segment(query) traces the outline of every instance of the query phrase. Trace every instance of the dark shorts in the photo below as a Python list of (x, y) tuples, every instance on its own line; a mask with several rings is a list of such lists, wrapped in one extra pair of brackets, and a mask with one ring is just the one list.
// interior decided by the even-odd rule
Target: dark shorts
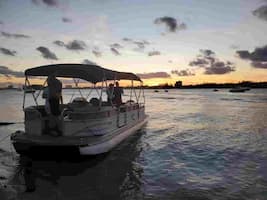
[(60, 113), (60, 108), (59, 99), (57, 98), (50, 98), (49, 101), (51, 113), (56, 116), (60, 115), (61, 111)]

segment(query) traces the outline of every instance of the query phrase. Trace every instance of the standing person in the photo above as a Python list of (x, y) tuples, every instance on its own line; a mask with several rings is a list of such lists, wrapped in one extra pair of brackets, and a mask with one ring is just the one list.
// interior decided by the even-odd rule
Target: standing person
[(62, 83), (57, 79), (56, 78), (54, 74), (53, 74), (48, 77), (48, 82), (47, 80), (48, 86), (48, 90), (49, 90), (48, 94), (48, 98), (49, 102), (51, 115), (50, 114), (49, 124), (50, 134), (54, 135), (55, 136), (60, 136), (62, 132), (60, 116), (61, 113), (60, 108), (60, 103), (63, 103), (62, 94)]
[(50, 112), (51, 110), (52, 115), (56, 116), (60, 115), (60, 103), (63, 103), (62, 94), (62, 83), (57, 79), (56, 78), (54, 74), (53, 74), (48, 77), (48, 90), (49, 90), (48, 94), (48, 98), (50, 107)]
[(111, 104), (112, 106), (112, 103), (114, 99), (114, 84), (110, 83), (109, 86), (109, 87), (106, 92), (107, 94), (107, 100), (110, 106)]
[(119, 82), (118, 81), (115, 83), (116, 87), (114, 89), (114, 103), (117, 105), (115, 106), (120, 106), (122, 103), (122, 99), (123, 89), (119, 86)]

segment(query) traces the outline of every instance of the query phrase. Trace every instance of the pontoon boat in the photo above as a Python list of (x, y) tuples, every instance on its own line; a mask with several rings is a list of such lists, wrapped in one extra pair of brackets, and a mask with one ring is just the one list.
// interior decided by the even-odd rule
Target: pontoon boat
[[(79, 80), (84, 80), (93, 85), (87, 88), (89, 94), (85, 95), (79, 89), (79, 97), (71, 98), (69, 103), (61, 105), (61, 116), (56, 118), (45, 112), (45, 106), (39, 104), (38, 98), (42, 90), (29, 94), (24, 93), (23, 108), (25, 115), (25, 131), (18, 131), (12, 134), (11, 139), (16, 150), (20, 154), (35, 154), (40, 150), (46, 152), (53, 153), (62, 150), (64, 154), (66, 150), (73, 150), (82, 155), (94, 155), (104, 153), (109, 151), (129, 136), (133, 134), (145, 124), (148, 118), (145, 112), (145, 97), (141, 79), (133, 73), (120, 72), (107, 69), (95, 65), (73, 64), (55, 64), (27, 69), (25, 72), (25, 85), (30, 86), (30, 77), (47, 77), (53, 74), (60, 78), (72, 78), (76, 86), (79, 86)], [(129, 100), (124, 102), (120, 105), (115, 105), (111, 102), (104, 101), (105, 91), (108, 87), (109, 83), (117, 80), (131, 80), (131, 86), (128, 91)], [(50, 128), (51, 122), (59, 120), (61, 130), (61, 134), (56, 136)], [(35, 105), (26, 106), (26, 95), (31, 95)], [(78, 89), (72, 89), (76, 94)], [(45, 87), (47, 83), (45, 81), (43, 85)], [(92, 97), (93, 93), (97, 95)], [(138, 86), (134, 85), (138, 82)]]

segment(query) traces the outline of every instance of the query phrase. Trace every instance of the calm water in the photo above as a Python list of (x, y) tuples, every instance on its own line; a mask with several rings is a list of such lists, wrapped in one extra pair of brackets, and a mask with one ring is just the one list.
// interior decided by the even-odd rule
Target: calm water
[[(171, 90), (167, 93), (162, 91), (155, 93), (151, 90), (146, 91), (146, 111), (150, 118), (148, 124), (135, 135), (129, 138), (107, 155), (88, 159), (68, 161), (60, 159), (56, 160), (34, 160), (33, 166), (36, 188), (35, 193), (25, 193), (24, 179), (20, 170), (20, 160), (11, 145), (8, 135), (18, 129), (23, 129), (23, 124), (19, 124), (0, 127), (0, 199), (129, 199), (248, 199), (267, 200), (267, 90), (261, 89), (254, 89), (245, 93), (229, 93), (227, 89), (214, 92), (210, 89), (202, 90)], [(20, 122), (24, 119), (21, 107), (22, 93), (17, 91), (0, 91), (0, 121), (15, 121)], [(70, 98), (70, 91), (65, 91), (65, 99)]]

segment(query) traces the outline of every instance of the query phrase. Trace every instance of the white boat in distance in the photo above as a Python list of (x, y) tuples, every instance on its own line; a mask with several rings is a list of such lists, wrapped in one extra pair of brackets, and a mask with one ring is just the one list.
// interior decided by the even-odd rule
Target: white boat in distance
[[(10, 136), (15, 149), (19, 154), (36, 155), (39, 151), (46, 154), (60, 152), (66, 154), (66, 149), (82, 155), (95, 155), (107, 152), (116, 146), (122, 141), (133, 134), (147, 122), (148, 117), (145, 113), (145, 97), (141, 79), (133, 73), (120, 72), (107, 69), (95, 65), (73, 64), (55, 64), (27, 69), (25, 72), (25, 84), (30, 86), (29, 76), (41, 77), (43, 76), (47, 77), (53, 74), (59, 77), (68, 78), (72, 78), (77, 87), (80, 79), (86, 80), (94, 86), (88, 89), (86, 98), (79, 89), (79, 97), (71, 99), (69, 103), (61, 105), (61, 115), (57, 119), (53, 116), (46, 113), (45, 109), (45, 105), (39, 105), (38, 101), (41, 91), (31, 94), (36, 105), (25, 107), (26, 99), (26, 92), (24, 92), (23, 107), (25, 115), (25, 131), (17, 131)], [(129, 101), (123, 102), (120, 106), (116, 106), (109, 102), (103, 100), (104, 91), (108, 88), (108, 83), (117, 81), (115, 80), (130, 80), (132, 86), (130, 89)], [(49, 125), (52, 122), (58, 120), (61, 128), (61, 134), (55, 136)], [(92, 90), (95, 90), (97, 97), (92, 97)], [(134, 86), (135, 82), (139, 83), (138, 87)], [(47, 85), (45, 80), (43, 86)]]

